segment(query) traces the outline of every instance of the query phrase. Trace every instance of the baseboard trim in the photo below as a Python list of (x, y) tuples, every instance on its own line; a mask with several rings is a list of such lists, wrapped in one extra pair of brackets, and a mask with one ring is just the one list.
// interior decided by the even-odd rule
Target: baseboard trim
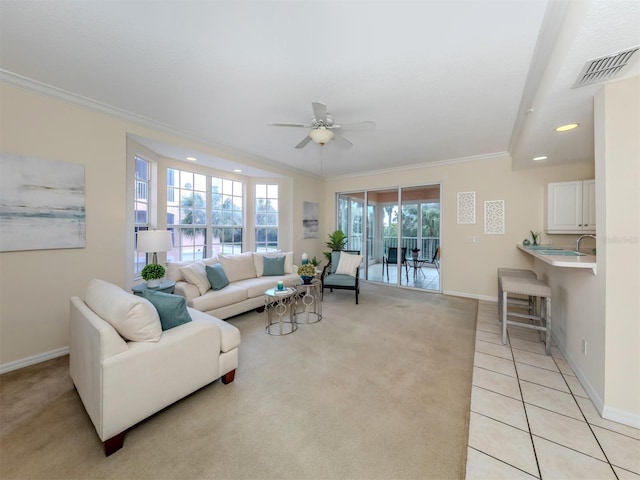
[(443, 294), (453, 296), (468, 298), (485, 301), (496, 303), (498, 301), (497, 297), (488, 296), (482, 295), (471, 294), (463, 292), (449, 291), (443, 291)]
[(606, 405), (601, 397), (574, 360), (568, 353), (564, 345), (557, 341), (554, 335), (554, 340), (558, 346), (562, 354), (578, 379), (601, 417), (605, 419), (636, 428), (640, 428), (640, 415), (614, 408)]
[(602, 416), (606, 419), (636, 428), (640, 429), (640, 415), (635, 414), (612, 407), (604, 405)]
[(69, 354), (69, 347), (61, 347), (63, 348), (56, 349), (29, 357), (0, 365), (0, 375), (11, 371), (16, 370), (32, 365), (56, 358)]

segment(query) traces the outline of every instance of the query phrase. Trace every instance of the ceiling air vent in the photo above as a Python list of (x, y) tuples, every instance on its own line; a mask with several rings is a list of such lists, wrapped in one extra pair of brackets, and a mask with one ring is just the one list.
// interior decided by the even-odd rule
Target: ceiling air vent
[(640, 47), (634, 47), (629, 49), (588, 61), (583, 68), (572, 88), (576, 88), (598, 83), (606, 82), (618, 76), (621, 72), (629, 63), (632, 58), (640, 48)]

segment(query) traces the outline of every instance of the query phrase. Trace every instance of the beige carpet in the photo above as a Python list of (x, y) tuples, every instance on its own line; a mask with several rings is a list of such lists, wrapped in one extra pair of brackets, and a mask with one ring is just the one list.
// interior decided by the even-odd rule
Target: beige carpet
[(104, 458), (102, 446), (68, 376), (68, 356), (0, 376), (0, 478), (5, 479), (46, 479), (131, 478), (178, 479), (389, 479), (464, 478), (477, 307), (477, 301), (364, 283), (358, 307), (351, 291), (326, 292), (321, 323), (300, 326), (296, 333), (281, 338), (265, 335), (262, 315), (252, 312), (229, 320), (242, 331), (239, 366), (234, 383), (223, 385), (219, 380), (129, 430), (123, 450)]

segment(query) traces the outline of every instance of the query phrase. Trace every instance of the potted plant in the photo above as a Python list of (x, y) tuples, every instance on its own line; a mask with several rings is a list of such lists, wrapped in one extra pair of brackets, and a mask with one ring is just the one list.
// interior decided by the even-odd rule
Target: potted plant
[(412, 248), (412, 256), (413, 260), (417, 260), (419, 257), (419, 255), (420, 249), (416, 247), (414, 248)]
[(141, 277), (146, 281), (149, 288), (156, 288), (161, 285), (161, 280), (164, 276), (166, 272), (165, 268), (161, 265), (153, 263), (147, 265), (142, 269), (141, 273)]
[(532, 230), (530, 230), (530, 232), (532, 240), (532, 245), (538, 245), (539, 239), (540, 241), (541, 232), (535, 232)]
[(328, 261), (331, 262), (331, 252), (343, 250), (347, 243), (347, 238), (342, 230), (339, 229), (327, 235), (329, 236), (329, 241), (324, 243), (331, 250), (327, 252), (323, 252)]
[(297, 273), (301, 278), (305, 284), (310, 284), (312, 280), (316, 273), (316, 267), (312, 263), (308, 263), (298, 267)]

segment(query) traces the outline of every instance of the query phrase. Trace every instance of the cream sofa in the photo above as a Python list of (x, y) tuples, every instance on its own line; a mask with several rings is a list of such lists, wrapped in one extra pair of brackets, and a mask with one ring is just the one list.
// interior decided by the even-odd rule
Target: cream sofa
[(104, 443), (105, 454), (110, 455), (122, 447), (126, 430), (151, 415), (219, 378), (226, 384), (233, 381), (238, 362), (240, 331), (227, 322), (184, 306), (184, 300), (178, 297), (167, 299), (181, 301), (190, 321), (163, 331), (158, 311), (149, 300), (133, 295), (110, 283), (95, 279), (90, 282), (84, 298), (71, 297), (70, 328), (70, 375), (100, 438)]
[[(168, 262), (167, 267), (167, 279), (176, 281), (175, 293), (184, 296), (188, 306), (222, 319), (228, 318), (250, 310), (264, 307), (264, 292), (282, 280), (285, 286), (291, 286), (301, 281), (297, 273), (297, 266), (293, 264), (293, 252), (279, 253), (263, 253), (247, 252), (242, 254), (224, 255), (193, 262)], [(220, 290), (213, 290), (206, 273), (206, 267), (220, 263), (230, 283)], [(279, 275), (265, 275), (265, 256), (270, 261), (275, 258), (284, 257), (283, 273)]]

